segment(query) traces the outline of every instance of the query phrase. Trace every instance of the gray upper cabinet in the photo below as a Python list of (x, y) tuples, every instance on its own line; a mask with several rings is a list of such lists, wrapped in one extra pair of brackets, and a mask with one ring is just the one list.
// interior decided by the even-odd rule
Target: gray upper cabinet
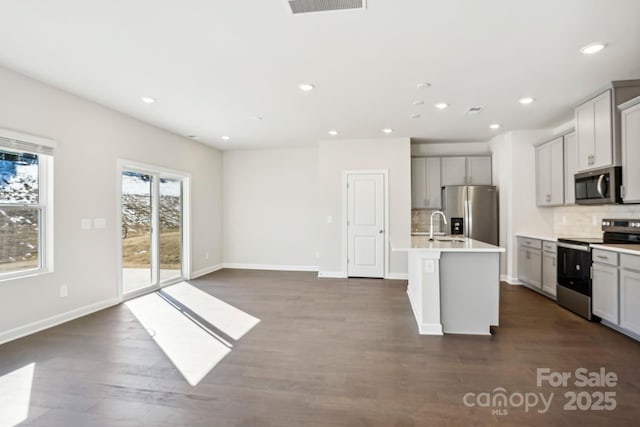
[(577, 145), (577, 173), (621, 164), (621, 116), (616, 106), (640, 95), (640, 80), (613, 81), (607, 88), (577, 107), (575, 111), (575, 121)]
[(466, 157), (444, 157), (441, 162), (442, 170), (442, 185), (466, 185)]
[(492, 173), (491, 156), (468, 156), (464, 157), (442, 157), (442, 186), (449, 185), (492, 185)]
[(564, 193), (565, 205), (575, 205), (575, 186), (574, 179), (577, 169), (577, 141), (575, 132), (572, 132), (564, 136), (564, 168), (565, 188)]
[(467, 157), (467, 184), (472, 185), (492, 185), (492, 177), (491, 156), (479, 156), (477, 157)]
[(621, 112), (621, 138), (623, 186), (622, 191), (622, 196), (624, 203), (640, 203), (640, 167), (637, 166), (640, 159), (640, 97), (638, 97), (620, 106)]
[(441, 209), (441, 182), (440, 157), (415, 157), (411, 159), (412, 191), (412, 209)]
[(612, 102), (610, 89), (591, 100), (583, 104), (576, 109), (575, 116), (576, 129), (578, 144), (578, 170), (581, 171), (603, 167), (613, 164), (612, 141), (612, 131), (611, 108)]
[(536, 174), (537, 178), (536, 195), (537, 206), (556, 206), (564, 204), (564, 189), (565, 185), (564, 174), (564, 149), (563, 136), (539, 146), (536, 149)]

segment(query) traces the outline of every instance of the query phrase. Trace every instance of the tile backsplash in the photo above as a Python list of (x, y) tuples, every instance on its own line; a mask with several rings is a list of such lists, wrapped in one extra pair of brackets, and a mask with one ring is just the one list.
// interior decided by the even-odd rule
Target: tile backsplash
[[(430, 217), (433, 212), (437, 211), (437, 209), (412, 209), (411, 228), (412, 232), (429, 232), (430, 226)], [(442, 228), (442, 218), (439, 214), (434, 220), (434, 232), (444, 231), (444, 228)]]
[(622, 219), (627, 218), (640, 219), (640, 205), (605, 205), (603, 206), (573, 206), (559, 207), (554, 209), (554, 235), (562, 237), (602, 237), (601, 223), (603, 218), (618, 218)]

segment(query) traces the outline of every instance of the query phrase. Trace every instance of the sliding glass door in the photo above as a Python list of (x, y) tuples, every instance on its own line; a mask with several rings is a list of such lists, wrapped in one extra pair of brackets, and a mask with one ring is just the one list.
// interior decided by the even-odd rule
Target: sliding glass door
[(183, 227), (184, 208), (183, 203), (183, 178), (167, 175), (157, 171), (125, 168), (121, 172), (121, 183), (122, 261), (122, 295), (138, 294), (159, 287), (164, 284), (176, 282), (183, 277), (183, 256), (184, 250)]
[(183, 214), (182, 201), (182, 181), (176, 179), (160, 178), (159, 185), (159, 255), (160, 283), (182, 277), (181, 267), (182, 263), (182, 218)]

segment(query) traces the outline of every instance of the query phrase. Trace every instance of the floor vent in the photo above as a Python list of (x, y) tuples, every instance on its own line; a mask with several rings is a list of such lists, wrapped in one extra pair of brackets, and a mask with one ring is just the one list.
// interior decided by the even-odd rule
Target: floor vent
[(287, 0), (288, 3), (293, 14), (309, 13), (316, 12), (341, 10), (352, 9), (366, 9), (366, 0)]

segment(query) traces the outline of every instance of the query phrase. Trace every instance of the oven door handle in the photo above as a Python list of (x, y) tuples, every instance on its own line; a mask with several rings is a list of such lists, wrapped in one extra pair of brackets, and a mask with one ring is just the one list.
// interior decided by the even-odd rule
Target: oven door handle
[(605, 198), (604, 192), (602, 186), (605, 176), (605, 174), (601, 174), (598, 179), (597, 184), (597, 190), (601, 197), (604, 198)]
[(590, 252), (590, 246), (584, 246), (571, 244), (562, 242), (558, 242), (557, 245), (558, 247), (572, 249), (581, 251), (586, 252)]

